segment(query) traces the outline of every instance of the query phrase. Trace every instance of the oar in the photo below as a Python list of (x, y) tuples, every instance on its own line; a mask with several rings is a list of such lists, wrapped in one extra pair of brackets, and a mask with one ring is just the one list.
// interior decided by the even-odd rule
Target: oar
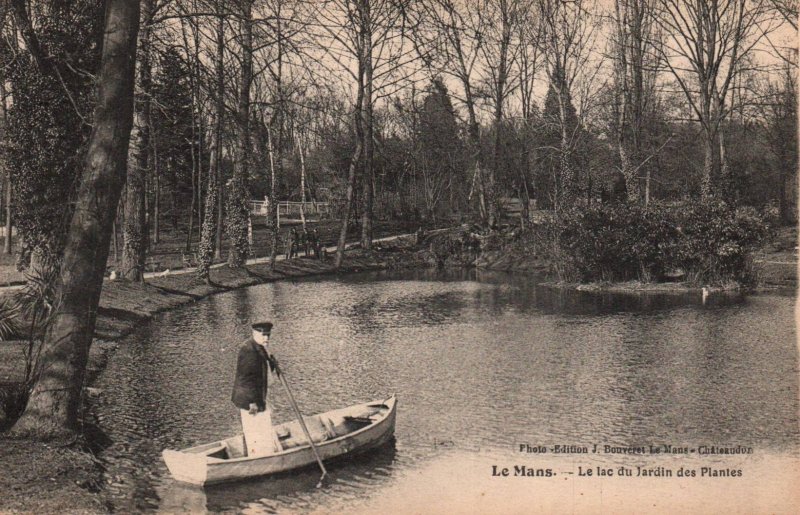
[(316, 487), (320, 489), (323, 479), (327, 476), (327, 471), (323, 463), (316, 447), (313, 441), (300, 411), (295, 400), (282, 370), (278, 367), (277, 372), (280, 379), (287, 393), (290, 403), (298, 418), (298, 421), (309, 443), (322, 472), (322, 474)]

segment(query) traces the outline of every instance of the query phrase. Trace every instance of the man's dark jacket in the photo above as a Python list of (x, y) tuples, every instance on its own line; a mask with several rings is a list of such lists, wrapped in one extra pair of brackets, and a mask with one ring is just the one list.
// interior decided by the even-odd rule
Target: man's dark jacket
[(275, 370), (274, 363), (263, 347), (250, 338), (239, 349), (236, 372), (232, 395), (232, 401), (239, 409), (248, 410), (251, 403), (257, 404), (259, 411), (264, 411), (268, 384), (267, 377), (267, 365)]

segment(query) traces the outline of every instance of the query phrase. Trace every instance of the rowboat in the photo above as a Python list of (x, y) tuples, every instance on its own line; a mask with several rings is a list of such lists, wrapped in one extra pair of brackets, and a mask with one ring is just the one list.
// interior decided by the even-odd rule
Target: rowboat
[[(230, 438), (181, 450), (163, 450), (162, 456), (173, 478), (180, 481), (198, 485), (205, 485), (279, 473), (309, 466), (317, 461), (298, 420), (274, 426), (283, 448), (281, 452), (264, 456), (246, 456), (243, 435), (239, 434)], [(396, 417), (396, 396), (392, 395), (388, 399), (359, 404), (303, 418), (321, 459), (328, 460), (361, 452), (381, 446), (393, 437)]]

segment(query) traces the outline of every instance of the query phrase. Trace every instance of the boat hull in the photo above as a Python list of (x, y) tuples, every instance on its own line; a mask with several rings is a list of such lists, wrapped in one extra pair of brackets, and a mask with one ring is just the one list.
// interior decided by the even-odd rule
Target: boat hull
[[(236, 453), (243, 446), (241, 434), (232, 438), (195, 447), (181, 451), (167, 450), (163, 451), (162, 456), (171, 474), (176, 480), (197, 485), (206, 485), (280, 473), (309, 466), (316, 462), (313, 449), (307, 444), (285, 450), (273, 455), (253, 457), (221, 458), (215, 456), (224, 448)], [(396, 415), (396, 398), (393, 396), (388, 399), (354, 406), (314, 416), (331, 420), (347, 419), (348, 413), (355, 413), (380, 406), (379, 411), (366, 426), (337, 437), (317, 442), (315, 446), (322, 460), (326, 461), (376, 448), (391, 440), (394, 434)], [(299, 428), (296, 421), (276, 426), (277, 432), (292, 430), (297, 434)]]

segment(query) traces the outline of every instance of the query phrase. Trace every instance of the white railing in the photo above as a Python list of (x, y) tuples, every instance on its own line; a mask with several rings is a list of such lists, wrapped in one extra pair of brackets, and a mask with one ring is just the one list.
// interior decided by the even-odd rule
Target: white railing
[[(330, 204), (327, 202), (308, 202), (282, 201), (278, 201), (277, 207), (279, 226), (281, 218), (301, 218), (301, 213), (306, 217), (324, 218), (330, 216)], [(250, 208), (252, 215), (267, 216), (269, 212), (269, 201), (262, 201), (252, 200)]]

